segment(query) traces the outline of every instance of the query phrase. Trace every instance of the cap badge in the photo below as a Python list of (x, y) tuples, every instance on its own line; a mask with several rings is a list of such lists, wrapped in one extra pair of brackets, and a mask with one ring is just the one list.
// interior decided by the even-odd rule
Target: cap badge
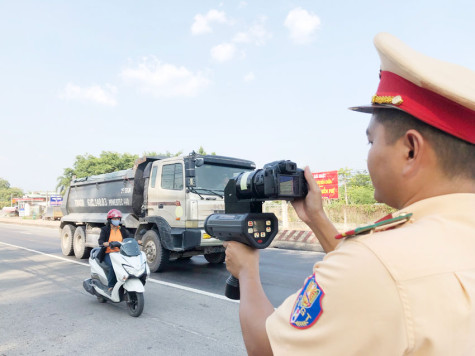
[(398, 106), (402, 104), (403, 103), (403, 99), (400, 95), (394, 96), (382, 96), (374, 95), (371, 100), (372, 104), (390, 104)]

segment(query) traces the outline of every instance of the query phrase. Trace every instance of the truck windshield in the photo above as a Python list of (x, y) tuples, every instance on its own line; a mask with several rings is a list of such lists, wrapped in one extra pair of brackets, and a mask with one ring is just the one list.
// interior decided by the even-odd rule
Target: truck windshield
[(252, 169), (240, 168), (207, 164), (202, 165), (204, 166), (196, 167), (195, 173), (196, 171), (196, 190), (204, 190), (203, 193), (206, 194), (205, 190), (207, 190), (223, 192), (226, 185), (229, 179), (235, 177), (240, 173), (246, 171), (252, 171)]

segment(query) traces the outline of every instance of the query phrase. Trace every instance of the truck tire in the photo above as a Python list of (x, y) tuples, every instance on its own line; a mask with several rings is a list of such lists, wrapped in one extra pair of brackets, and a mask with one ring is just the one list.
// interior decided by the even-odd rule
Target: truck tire
[(225, 252), (216, 252), (218, 253), (205, 254), (204, 256), (207, 261), (208, 262), (212, 264), (220, 264), (224, 262), (225, 260)]
[(73, 238), (75, 231), (76, 227), (70, 224), (68, 224), (63, 227), (61, 234), (61, 247), (63, 255), (67, 256), (71, 256), (73, 253)]
[(85, 246), (86, 242), (86, 235), (85, 228), (84, 226), (81, 226), (77, 227), (73, 236), (73, 246), (74, 254), (76, 258), (81, 259), (88, 258), (91, 248)]
[(163, 271), (166, 265), (168, 264), (170, 255), (170, 251), (164, 248), (161, 243), (158, 236), (157, 232), (153, 230), (148, 230), (144, 235), (142, 239), (143, 249), (147, 257), (147, 261), (151, 272), (159, 272)]

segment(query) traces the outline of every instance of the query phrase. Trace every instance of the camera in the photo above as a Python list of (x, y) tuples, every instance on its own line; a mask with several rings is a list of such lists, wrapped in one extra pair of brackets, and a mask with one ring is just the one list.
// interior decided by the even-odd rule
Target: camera
[(243, 199), (262, 200), (292, 200), (296, 198), (304, 197), (307, 193), (307, 186), (303, 170), (297, 168), (296, 164), (288, 160), (282, 160), (266, 164), (260, 169), (254, 171), (241, 173), (234, 179), (236, 183), (236, 189), (235, 193), (238, 199), (243, 200)]
[[(275, 200), (284, 200), (291, 201), (297, 198), (302, 198), (307, 195), (308, 189), (303, 170), (298, 168), (296, 164), (288, 160), (282, 160), (265, 164), (262, 169), (240, 173), (228, 181), (224, 191), (225, 209), (225, 214), (213, 214), (207, 217), (204, 226), (206, 233), (223, 241), (236, 241), (250, 246), (257, 249), (262, 249), (268, 247), (278, 232), (278, 219), (273, 213), (262, 213), (262, 205), (264, 201)], [(231, 275), (226, 282), (225, 295), (231, 299), (240, 299), (239, 281)]]

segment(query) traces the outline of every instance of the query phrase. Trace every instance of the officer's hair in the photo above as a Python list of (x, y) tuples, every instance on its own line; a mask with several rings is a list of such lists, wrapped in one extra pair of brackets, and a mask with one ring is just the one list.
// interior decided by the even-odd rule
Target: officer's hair
[(475, 180), (475, 145), (448, 134), (417, 119), (413, 116), (400, 110), (394, 109), (383, 109), (375, 111), (374, 119), (385, 127), (385, 139), (388, 144), (393, 144), (409, 130), (413, 129), (419, 132), (431, 145), (437, 156), (440, 167), (449, 178), (459, 177), (463, 177)]

